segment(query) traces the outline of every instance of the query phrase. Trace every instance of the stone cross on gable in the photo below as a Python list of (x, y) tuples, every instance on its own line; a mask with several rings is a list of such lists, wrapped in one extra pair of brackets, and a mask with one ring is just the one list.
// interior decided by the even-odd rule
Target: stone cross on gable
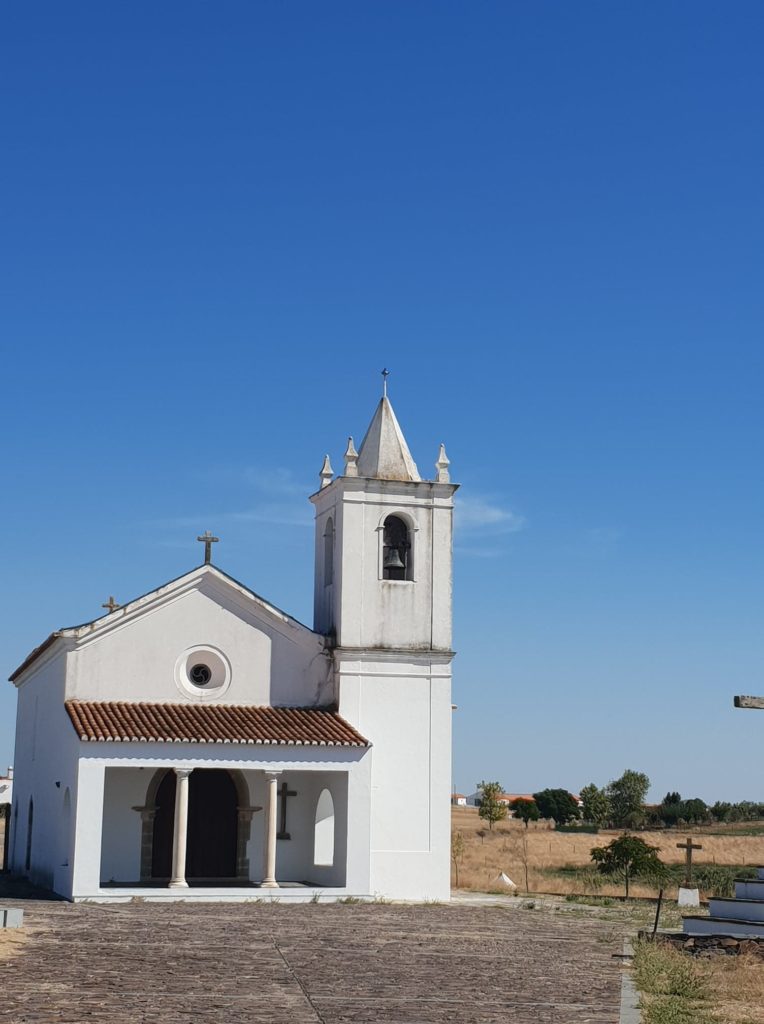
[(202, 535), (197, 537), (197, 541), (201, 542), (205, 544), (205, 550), (204, 565), (211, 564), (211, 544), (219, 542), (219, 538), (213, 536), (211, 532), (208, 530)]
[(109, 613), (111, 613), (115, 610), (121, 607), (115, 600), (113, 596), (110, 596), (107, 603), (103, 603), (101, 607), (109, 609)]

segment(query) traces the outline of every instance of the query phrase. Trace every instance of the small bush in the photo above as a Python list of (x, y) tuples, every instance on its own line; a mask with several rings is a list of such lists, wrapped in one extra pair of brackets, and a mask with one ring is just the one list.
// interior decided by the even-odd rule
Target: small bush
[(646, 997), (641, 1003), (644, 1024), (703, 1024), (714, 1020), (708, 1009), (707, 1002), (709, 995), (707, 986), (701, 976), (693, 959), (663, 944), (643, 942), (635, 946), (634, 966), (636, 987)]

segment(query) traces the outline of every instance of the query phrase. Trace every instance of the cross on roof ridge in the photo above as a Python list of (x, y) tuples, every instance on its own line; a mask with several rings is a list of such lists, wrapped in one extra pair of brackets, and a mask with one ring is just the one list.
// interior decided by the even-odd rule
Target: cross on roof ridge
[(215, 536), (207, 529), (204, 534), (197, 537), (197, 541), (201, 542), (205, 544), (205, 551), (204, 564), (211, 564), (211, 544), (219, 542), (219, 538)]

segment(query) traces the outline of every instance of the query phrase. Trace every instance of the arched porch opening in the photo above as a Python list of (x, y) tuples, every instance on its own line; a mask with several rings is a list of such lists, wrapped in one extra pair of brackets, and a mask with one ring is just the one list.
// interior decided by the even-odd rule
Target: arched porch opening
[[(194, 769), (189, 778), (189, 802), (186, 863), (186, 877), (190, 884), (213, 884), (217, 881), (249, 880), (249, 863), (246, 852), (250, 829), (251, 812), (246, 781), (241, 772), (221, 769)], [(141, 880), (159, 882), (169, 879), (171, 874), (176, 780), (176, 775), (173, 769), (158, 769), (149, 783), (145, 805), (142, 809), (143, 833), (141, 864)]]

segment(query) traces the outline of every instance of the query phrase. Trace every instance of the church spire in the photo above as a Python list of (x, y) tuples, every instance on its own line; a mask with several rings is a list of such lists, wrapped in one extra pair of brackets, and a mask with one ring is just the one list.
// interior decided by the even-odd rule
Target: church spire
[(357, 463), (357, 472), (360, 477), (410, 481), (420, 481), (421, 479), (386, 392), (386, 376), (384, 376), (384, 392), (360, 447)]

